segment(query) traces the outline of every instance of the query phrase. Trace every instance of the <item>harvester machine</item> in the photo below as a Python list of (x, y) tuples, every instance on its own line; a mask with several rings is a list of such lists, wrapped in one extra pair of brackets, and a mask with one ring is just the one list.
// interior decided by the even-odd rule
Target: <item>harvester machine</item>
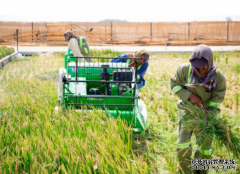
[[(92, 62), (85, 61), (90, 57), (75, 57), (72, 55), (69, 49), (65, 54), (64, 68), (60, 68), (59, 73), (58, 100), (64, 108), (73, 108), (77, 110), (87, 109), (88, 110), (93, 110), (93, 108), (99, 109), (105, 112), (107, 116), (117, 118), (119, 117), (132, 126), (134, 132), (141, 133), (146, 128), (147, 114), (145, 103), (139, 98), (139, 90), (137, 85), (139, 82), (137, 72), (139, 68), (133, 67), (128, 67), (128, 63), (121, 63), (109, 62), (113, 58), (107, 57), (91, 57)], [(131, 58), (135, 60), (139, 58)]]

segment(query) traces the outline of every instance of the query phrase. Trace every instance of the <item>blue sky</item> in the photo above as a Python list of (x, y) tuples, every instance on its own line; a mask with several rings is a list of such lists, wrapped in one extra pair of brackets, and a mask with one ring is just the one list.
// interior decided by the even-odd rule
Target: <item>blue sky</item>
[(54, 22), (65, 22), (69, 21), (82, 22), (97, 22), (106, 19), (113, 19), (126, 20), (130, 22), (155, 22), (176, 21), (180, 22), (195, 21), (225, 21), (228, 16), (234, 21), (240, 21), (240, 0), (83, 0), (18, 0), (8, 0), (4, 2), (4, 7), (1, 8), (0, 15), (0, 21), (20, 21), (33, 22), (37, 21)]

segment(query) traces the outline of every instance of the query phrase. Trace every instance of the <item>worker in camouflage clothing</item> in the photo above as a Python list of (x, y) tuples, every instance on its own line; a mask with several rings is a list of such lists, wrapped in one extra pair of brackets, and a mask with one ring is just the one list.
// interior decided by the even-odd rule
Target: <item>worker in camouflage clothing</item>
[[(178, 103), (179, 114), (178, 133), (177, 147), (177, 151), (180, 167), (180, 172), (188, 174), (193, 173), (207, 173), (207, 170), (199, 170), (197, 171), (191, 170), (191, 160), (192, 152), (191, 139), (192, 131), (184, 130), (183, 124), (183, 120), (184, 116), (188, 113), (186, 109), (182, 108), (189, 102), (208, 111), (211, 115), (216, 116), (220, 111), (221, 103), (225, 97), (226, 87), (226, 78), (222, 73), (216, 66), (213, 61), (213, 54), (211, 50), (208, 46), (204, 45), (198, 45), (194, 50), (190, 59), (190, 63), (186, 63), (181, 65), (178, 69), (176, 74), (172, 77), (170, 83), (172, 92), (177, 95), (181, 99)], [(196, 159), (210, 159), (213, 151), (212, 147), (212, 138), (206, 135), (204, 139), (200, 138), (196, 135), (196, 145), (194, 148), (195, 152), (194, 157)]]
[[(65, 41), (68, 41), (68, 49), (70, 49), (72, 53), (75, 57), (88, 57), (92, 56), (90, 54), (89, 46), (86, 38), (85, 37), (81, 37), (77, 36), (70, 30), (69, 30), (64, 33)], [(91, 58), (86, 58), (84, 59), (88, 62), (90, 62), (92, 61)]]

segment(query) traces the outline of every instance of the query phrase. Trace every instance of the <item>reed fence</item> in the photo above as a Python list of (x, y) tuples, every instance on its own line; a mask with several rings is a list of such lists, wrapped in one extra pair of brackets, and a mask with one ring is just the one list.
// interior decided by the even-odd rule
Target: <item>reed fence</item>
[(213, 45), (240, 45), (240, 22), (232, 21), (213, 22), (173, 22), (169, 23), (163, 22), (78, 22), (56, 23), (34, 22), (0, 22), (0, 45), (15, 45), (17, 40), (16, 30), (18, 29), (18, 39), (19, 45), (49, 45), (57, 46), (68, 45), (64, 40), (64, 36), (63, 35), (66, 30), (72, 30), (77, 35), (86, 37), (90, 45), (181, 45), (185, 46), (202, 44)]

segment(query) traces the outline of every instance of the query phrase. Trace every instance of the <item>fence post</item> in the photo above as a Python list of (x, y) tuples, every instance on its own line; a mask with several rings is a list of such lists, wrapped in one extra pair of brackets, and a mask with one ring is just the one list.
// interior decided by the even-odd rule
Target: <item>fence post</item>
[(188, 22), (188, 39), (189, 41), (190, 33), (190, 22)]
[(18, 34), (19, 30), (17, 28), (16, 30), (16, 35), (17, 47), (17, 53), (18, 51)]

